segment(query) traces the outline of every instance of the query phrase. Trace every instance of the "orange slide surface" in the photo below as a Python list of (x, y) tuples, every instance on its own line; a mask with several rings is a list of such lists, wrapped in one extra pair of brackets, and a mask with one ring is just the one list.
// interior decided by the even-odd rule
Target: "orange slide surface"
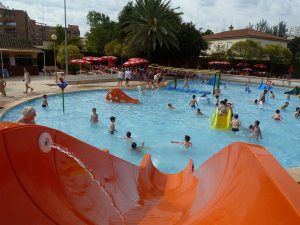
[(111, 90), (106, 94), (106, 101), (120, 103), (129, 103), (138, 104), (141, 102), (137, 99), (134, 99), (130, 97), (126, 94), (122, 90), (118, 88), (115, 88)]
[[(57, 130), (37, 125), (23, 125), (11, 123), (0, 123), (0, 194), (1, 198), (0, 213), (0, 220), (2, 225), (38, 225), (74, 225), (93, 224), (106, 225), (116, 224), (179, 225), (183, 224), (224, 225), (300, 225), (300, 188), (268, 151), (258, 145), (237, 142), (229, 145), (210, 158), (197, 169), (193, 170), (192, 161), (189, 161), (187, 167), (177, 174), (165, 174), (157, 170), (152, 163), (149, 155), (145, 155), (141, 165), (137, 166), (111, 155), (108, 151), (102, 151)], [(84, 163), (95, 179), (74, 160), (53, 148), (46, 154), (39, 149), (39, 137), (44, 131), (51, 135), (53, 142), (65, 147)]]

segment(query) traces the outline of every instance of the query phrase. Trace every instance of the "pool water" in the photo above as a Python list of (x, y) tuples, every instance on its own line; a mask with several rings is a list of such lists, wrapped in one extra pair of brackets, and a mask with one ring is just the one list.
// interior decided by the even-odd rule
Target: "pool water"
[[(261, 92), (256, 85), (250, 87), (252, 91), (249, 95), (244, 93), (244, 85), (227, 83), (225, 90), (221, 85), (221, 100), (225, 98), (234, 104), (234, 113), (238, 113), (242, 124), (241, 131), (234, 133), (230, 131), (218, 131), (210, 128), (210, 117), (215, 111), (215, 101), (210, 94), (211, 104), (199, 101), (199, 105), (205, 116), (196, 116), (195, 111), (188, 106), (193, 93), (179, 92), (165, 88), (146, 90), (145, 96), (136, 90), (128, 90), (124, 91), (131, 97), (140, 99), (141, 105), (109, 103), (103, 99), (107, 91), (88, 91), (65, 94), (65, 114), (62, 113), (61, 95), (48, 96), (49, 108), (41, 108), (42, 99), (37, 99), (21, 104), (7, 112), (0, 120), (5, 121), (16, 121), (20, 116), (22, 108), (29, 105), (37, 109), (36, 123), (58, 129), (101, 149), (108, 148), (110, 153), (139, 166), (145, 152), (151, 154), (154, 163), (162, 172), (175, 173), (183, 169), (187, 164), (189, 159), (193, 159), (196, 167), (197, 167), (215, 153), (231, 142), (238, 141), (257, 143), (267, 148), (279, 161), (285, 167), (294, 167), (300, 165), (300, 147), (299, 136), (300, 120), (291, 116), (300, 103), (295, 96), (291, 96), (290, 105), (286, 110), (281, 110), (284, 121), (274, 121), (271, 116), (286, 100), (284, 93), (287, 89), (275, 87), (273, 91), (276, 96), (275, 100), (269, 98), (262, 111), (258, 106), (253, 104), (254, 100), (259, 98)], [(256, 120), (260, 120), (263, 139), (257, 141), (249, 136), (247, 127)], [(123, 139), (127, 130), (132, 132), (132, 136), (138, 145), (144, 140), (146, 148), (142, 152), (130, 150), (130, 144)], [(190, 89), (211, 91), (213, 87), (198, 81), (190, 81)], [(189, 149), (177, 144), (170, 143), (171, 140), (182, 141), (186, 134), (190, 136), (193, 147)], [(99, 115), (99, 123), (96, 127), (89, 123), (92, 107), (96, 107)], [(109, 116), (115, 116), (117, 132), (113, 135), (108, 134)], [(167, 108), (167, 103), (172, 103), (177, 110), (172, 111)], [(177, 87), (181, 87), (183, 83), (179, 82)]]

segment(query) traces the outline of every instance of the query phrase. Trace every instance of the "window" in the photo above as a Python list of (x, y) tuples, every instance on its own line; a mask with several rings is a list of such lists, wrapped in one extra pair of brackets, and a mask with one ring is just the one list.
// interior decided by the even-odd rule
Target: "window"
[(10, 21), (6, 21), (5, 24), (7, 26), (16, 26), (16, 22)]
[(8, 33), (16, 33), (16, 29), (5, 29), (5, 32)]
[(227, 42), (227, 49), (230, 49), (232, 45), (232, 42)]
[(15, 18), (15, 15), (13, 14), (7, 14), (6, 13), (5, 18)]

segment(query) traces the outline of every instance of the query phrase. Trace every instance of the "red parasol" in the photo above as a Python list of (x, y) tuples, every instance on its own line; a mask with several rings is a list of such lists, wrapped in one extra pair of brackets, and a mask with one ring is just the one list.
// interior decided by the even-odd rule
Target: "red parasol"
[(250, 68), (244, 68), (243, 71), (250, 72), (254, 70)]
[(139, 64), (135, 61), (128, 61), (123, 64), (124, 67), (128, 67), (137, 65)]
[(114, 56), (103, 56), (99, 58), (99, 61), (116, 61), (118, 58)]
[(238, 62), (237, 67), (249, 67), (250, 65), (249, 64), (244, 62), (245, 63), (239, 63)]
[(74, 64), (79, 64), (80, 66), (80, 75), (81, 73), (81, 64), (91, 64), (89, 61), (81, 59), (74, 59), (69, 61), (71, 62), (69, 63)]
[(81, 59), (91, 62), (97, 61), (101, 61), (100, 58), (100, 57), (86, 56)]
[(255, 64), (253, 67), (261, 69), (266, 69), (267, 67), (267, 65), (263, 64)]

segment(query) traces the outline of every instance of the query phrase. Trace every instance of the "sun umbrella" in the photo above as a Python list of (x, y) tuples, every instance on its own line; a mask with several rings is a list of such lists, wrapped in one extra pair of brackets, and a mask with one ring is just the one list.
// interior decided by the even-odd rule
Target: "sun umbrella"
[(253, 67), (261, 69), (266, 69), (267, 67), (267, 65), (263, 64), (255, 64)]
[(237, 67), (249, 67), (250, 65), (249, 64), (244, 62), (245, 63), (239, 63), (238, 62)]
[(138, 64), (147, 64), (150, 62), (146, 59), (142, 58), (129, 58), (128, 61), (136, 61), (140, 63)]
[(69, 62), (72, 64), (79, 64), (80, 66), (80, 75), (81, 73), (81, 64), (92, 64), (88, 61), (83, 59), (74, 59)]
[(249, 72), (254, 71), (250, 68), (244, 68), (243, 71)]
[(100, 57), (99, 61), (116, 61), (118, 58), (114, 56), (104, 56)]
[(90, 62), (99, 61), (100, 61), (100, 57), (86, 56), (81, 59), (88, 61)]
[(135, 61), (128, 61), (123, 64), (124, 67), (128, 67), (137, 65), (139, 64)]

